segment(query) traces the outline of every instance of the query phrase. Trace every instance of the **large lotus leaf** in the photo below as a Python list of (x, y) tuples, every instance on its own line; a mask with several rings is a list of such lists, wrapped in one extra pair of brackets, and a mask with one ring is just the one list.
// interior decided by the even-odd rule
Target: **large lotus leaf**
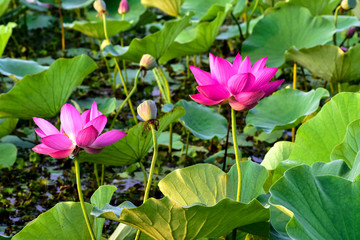
[(134, 62), (139, 62), (143, 54), (148, 54), (152, 55), (156, 59), (158, 59), (164, 55), (167, 50), (171, 45), (180, 32), (187, 26), (191, 17), (191, 14), (180, 19), (168, 21), (164, 24), (163, 28), (155, 33), (148, 35), (142, 39), (138, 39), (136, 38), (131, 41), (130, 45), (126, 47), (114, 46), (109, 46), (105, 47), (104, 52), (106, 56), (107, 54), (130, 60)]
[(187, 28), (180, 33), (159, 61), (160, 64), (165, 63), (174, 58), (206, 52), (211, 46), (213, 44), (221, 26), (230, 9), (231, 9), (231, 5), (226, 5), (226, 7), (221, 7), (213, 6), (208, 12), (214, 12), (215, 18), (210, 21), (202, 21)]
[(17, 124), (18, 120), (19, 119), (13, 118), (4, 118), (0, 119), (0, 138), (5, 136), (11, 133), (15, 128)]
[(83, 80), (86, 76), (97, 68), (96, 64), (90, 57), (83, 55), (70, 59), (57, 59), (49, 68), (49, 69), (37, 74), (26, 76), (13, 87), (8, 93), (0, 95), (0, 117), (14, 117), (26, 119), (30, 119), (35, 116), (45, 118), (50, 118), (55, 116), (59, 112), (61, 108), (67, 101), (75, 87), (81, 84)]
[[(295, 5), (301, 6), (306, 8), (310, 11), (313, 16), (327, 14), (332, 14), (334, 10), (340, 2), (340, 0), (315, 0), (317, 1), (309, 0), (290, 0), (286, 2), (286, 4)], [(281, 7), (284, 3), (285, 2), (281, 2), (276, 4), (276, 7)]]
[(159, 0), (155, 1), (151, 0), (141, 0), (141, 3), (146, 6), (149, 7), (154, 7), (159, 9), (171, 16), (172, 16), (176, 17), (180, 15), (180, 8), (183, 3), (186, 0)]
[(288, 159), (293, 149), (294, 143), (286, 141), (280, 141), (274, 144), (274, 145), (266, 154), (263, 161), (262, 160), (261, 165), (265, 167), (268, 170), (275, 170), (280, 163), (281, 162)]
[(300, 65), (306, 68), (313, 73), (327, 81), (335, 83), (349, 81), (360, 80), (360, 69), (356, 63), (356, 62), (360, 57), (360, 45), (350, 48), (346, 53), (342, 51), (339, 47), (332, 45), (323, 45), (310, 48), (306, 48), (298, 50), (293, 48), (287, 51), (286, 56), (286, 61), (296, 61)]
[(321, 99), (329, 96), (328, 90), (321, 88), (308, 92), (304, 92), (294, 89), (283, 89), (274, 93), (274, 94), (260, 101), (257, 106), (250, 110), (246, 118), (246, 123), (255, 126), (256, 128), (264, 130), (264, 132), (269, 133), (275, 130), (289, 129), (298, 125), (306, 116), (311, 114), (317, 110)]
[(10, 143), (0, 143), (0, 168), (12, 166), (16, 160), (17, 154), (17, 149), (15, 145)]
[[(92, 204), (99, 208), (102, 208), (105, 204), (109, 204), (113, 195), (117, 188), (115, 186), (107, 185), (103, 185), (98, 188), (93, 194), (90, 199), (91, 203)], [(106, 219), (100, 218), (96, 218), (95, 221), (94, 227), (93, 227), (95, 235), (97, 240), (101, 240), (103, 227), (105, 220)]]
[(136, 233), (137, 233), (137, 229), (131, 226), (121, 223), (118, 226), (109, 238), (109, 240), (131, 240), (135, 239)]
[[(69, 10), (79, 8), (83, 8), (93, 3), (93, 0), (61, 0), (61, 7), (64, 9)], [(52, 4), (56, 6), (58, 6), (58, 1), (56, 0), (40, 0), (38, 1), (44, 3), (48, 3)]]
[[(360, 22), (357, 17), (353, 16), (349, 16), (339, 15), (337, 18), (336, 30), (337, 32), (341, 32), (348, 29), (352, 27), (360, 27)], [(328, 15), (324, 16), (321, 16), (326, 19), (327, 19), (332, 22), (334, 22), (334, 16), (332, 15)]]
[[(215, 204), (225, 198), (236, 199), (238, 182), (236, 165), (233, 165), (228, 174), (224, 172), (216, 166), (209, 164), (198, 164), (182, 169), (176, 170), (169, 174), (159, 182), (159, 188), (164, 195), (176, 201), (183, 206), (187, 206), (196, 203), (201, 203), (210, 206)], [(242, 178), (241, 183), (241, 196), (240, 201), (246, 203), (251, 201), (263, 192), (263, 185), (268, 175), (266, 169), (262, 166), (251, 161), (241, 161), (241, 174)]]
[[(68, 28), (78, 31), (79, 31), (87, 35), (102, 40), (100, 39), (105, 39), (104, 27), (103, 26), (103, 21), (89, 21), (91, 22), (83, 21), (76, 21), (70, 24), (64, 24), (65, 27)], [(129, 28), (131, 24), (127, 21), (117, 20), (113, 20), (109, 19), (108, 21), (107, 19), (107, 29), (108, 37), (112, 37), (120, 32), (124, 31), (128, 28)]]
[(305, 123), (298, 129), (293, 150), (289, 158), (291, 160), (303, 163), (310, 164), (318, 161), (325, 162), (330, 162), (330, 155), (335, 146), (341, 143), (344, 139), (347, 127), (351, 122), (360, 118), (360, 93), (344, 93), (346, 92), (338, 94), (325, 104), (318, 114), (313, 118)]
[(355, 16), (359, 19), (360, 19), (360, 0), (356, 0), (356, 6), (352, 11)]
[(220, 139), (226, 136), (227, 132), (227, 122), (226, 118), (221, 115), (214, 110), (206, 106), (199, 104), (195, 102), (189, 102), (185, 100), (180, 100), (174, 105), (184, 107), (186, 114), (180, 118), (181, 123), (188, 129), (197, 137), (201, 139), (205, 139), (206, 140), (211, 139), (216, 136)]
[(0, 17), (4, 14), (7, 9), (9, 4), (11, 0), (2, 0), (0, 3)]
[(194, 12), (194, 17), (198, 19), (202, 19), (205, 15), (207, 15), (210, 9), (215, 5), (219, 5), (224, 7), (228, 4), (235, 4), (236, 1), (232, 0), (195, 0), (197, 1), (191, 0), (192, 1), (186, 0), (181, 7), (180, 12), (183, 13), (190, 11)]
[(274, 10), (263, 17), (256, 25), (251, 36), (243, 42), (243, 54), (248, 55), (253, 62), (265, 56), (269, 56), (267, 63), (268, 67), (280, 67), (284, 62), (284, 52), (293, 46), (297, 48), (312, 47), (320, 44), (324, 44), (331, 40), (335, 29), (334, 24), (328, 20), (321, 17), (312, 17), (311, 14), (307, 8), (296, 6), (287, 6)]
[(317, 239), (360, 239), (360, 200), (360, 178), (353, 182), (337, 176), (316, 176), (311, 170), (309, 166), (303, 165), (291, 169), (286, 172), (284, 177), (276, 182), (270, 191), (272, 196), (270, 199), (271, 204), (282, 205), (294, 214), (286, 229), (289, 236), (293, 239)]
[[(41, 239), (54, 240), (62, 240), (67, 239), (86, 240), (91, 239), (88, 229), (85, 222), (84, 216), (81, 209), (80, 203), (76, 202), (63, 202), (57, 204), (52, 208), (46, 212), (39, 215), (36, 219), (29, 223), (17, 234), (11, 240), (37, 240)], [(91, 204), (85, 203), (86, 211), (89, 217), (90, 222), (92, 225), (94, 219), (90, 214), (93, 207)]]
[(338, 145), (334, 148), (331, 154), (331, 160), (343, 159), (350, 167), (354, 167), (354, 163), (356, 158), (356, 156), (360, 150), (360, 119), (358, 119), (349, 124), (346, 130), (346, 132), (344, 140)]
[(47, 69), (48, 69), (48, 67), (42, 66), (36, 62), (27, 60), (26, 60), (6, 58), (4, 59), (0, 59), (0, 73), (7, 76), (16, 78), (17, 79), (21, 79), (26, 75), (35, 74), (43, 71)]
[[(137, 161), (140, 161), (148, 152), (153, 145), (152, 140), (151, 131), (147, 130), (143, 127), (144, 123), (142, 122), (131, 128), (127, 133), (127, 135), (112, 145), (106, 147), (103, 151), (98, 154), (88, 154), (84, 152), (81, 152), (79, 157), (80, 161), (85, 162), (92, 162), (102, 164), (117, 166), (121, 166), (128, 165)], [(179, 118), (185, 114), (185, 110), (181, 107), (176, 107), (170, 112), (166, 114), (159, 119), (159, 127), (157, 132), (157, 136), (159, 136), (163, 130), (164, 130), (168, 127), (170, 123), (175, 122)]]
[(227, 198), (220, 200), (216, 205), (208, 206), (199, 203), (184, 207), (170, 198), (165, 197), (160, 200), (151, 198), (139, 207), (130, 209), (118, 207), (118, 208), (108, 206), (101, 210), (94, 207), (92, 214), (98, 217), (104, 217), (130, 225), (140, 229), (142, 232), (155, 239), (167, 240), (184, 239), (196, 239), (208, 237), (219, 237), (229, 232), (235, 228), (252, 224), (268, 221), (269, 217), (269, 209), (265, 208), (255, 199), (248, 204), (237, 202), (231, 199)]
[(16, 24), (11, 22), (6, 25), (0, 25), (0, 57), (1, 57), (3, 53), (9, 39), (12, 34), (12, 29), (16, 27)]

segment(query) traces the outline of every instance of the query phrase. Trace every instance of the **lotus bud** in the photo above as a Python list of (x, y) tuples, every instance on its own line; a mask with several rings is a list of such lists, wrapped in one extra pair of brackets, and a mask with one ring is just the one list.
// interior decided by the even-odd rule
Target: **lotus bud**
[(101, 50), (102, 51), (103, 51), (105, 47), (111, 44), (109, 40), (104, 40), (101, 44), (100, 48)]
[(151, 100), (146, 100), (137, 107), (137, 111), (139, 115), (143, 120), (147, 122), (147, 121), (156, 119), (157, 115), (157, 108), (155, 102)]
[(120, 14), (124, 14), (128, 12), (129, 10), (129, 5), (127, 1), (128, 0), (121, 0), (120, 5), (119, 3), (118, 13)]
[(356, 31), (356, 29), (357, 28), (353, 27), (349, 29), (348, 29), (346, 33), (346, 38), (352, 38)]
[(151, 70), (156, 67), (156, 60), (149, 54), (144, 54), (141, 59), (140, 62), (140, 68), (148, 70)]
[(106, 5), (104, 1), (102, 0), (95, 0), (93, 4), (94, 9), (98, 12), (98, 14), (102, 15), (102, 14), (106, 13)]
[(350, 10), (351, 8), (349, 5), (348, 0), (342, 0), (341, 4), (341, 8), (344, 10)]

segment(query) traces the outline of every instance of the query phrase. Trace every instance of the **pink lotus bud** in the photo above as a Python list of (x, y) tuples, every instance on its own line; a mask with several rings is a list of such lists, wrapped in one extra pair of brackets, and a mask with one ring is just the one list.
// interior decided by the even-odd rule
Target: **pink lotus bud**
[(128, 0), (121, 0), (120, 5), (119, 3), (118, 13), (120, 14), (124, 14), (128, 12), (129, 10), (129, 5), (127, 1)]
[(146, 69), (147, 70), (151, 70), (156, 67), (156, 60), (149, 54), (144, 54), (141, 59), (140, 62), (140, 68)]
[(144, 121), (148, 121), (154, 119), (156, 119), (157, 115), (157, 108), (155, 102), (151, 100), (146, 100), (138, 106), (137, 111), (139, 115)]
[(356, 31), (356, 29), (357, 28), (353, 27), (349, 29), (348, 29), (346, 33), (346, 38), (352, 38)]
[(104, 1), (102, 0), (96, 0), (95, 2), (94, 0), (93, 6), (94, 8), (100, 15), (105, 13), (106, 11), (106, 5)]

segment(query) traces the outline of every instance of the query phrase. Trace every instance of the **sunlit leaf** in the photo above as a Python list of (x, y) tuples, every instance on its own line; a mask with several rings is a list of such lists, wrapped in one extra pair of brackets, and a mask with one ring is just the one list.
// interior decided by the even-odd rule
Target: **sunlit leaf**
[(153, 7), (157, 8), (170, 15), (175, 17), (179, 16), (180, 12), (180, 8), (183, 3), (186, 0), (159, 0), (155, 1), (151, 0), (141, 0), (141, 3), (146, 6), (149, 7)]
[(0, 25), (0, 57), (1, 57), (3, 53), (9, 39), (12, 34), (12, 29), (16, 27), (16, 24), (12, 22), (11, 22), (6, 25)]

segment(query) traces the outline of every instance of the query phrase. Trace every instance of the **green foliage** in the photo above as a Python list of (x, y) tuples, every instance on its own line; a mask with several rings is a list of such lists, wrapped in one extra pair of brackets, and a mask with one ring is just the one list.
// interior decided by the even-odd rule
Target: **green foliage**
[(0, 17), (5, 13), (11, 0), (2, 0), (0, 3)]
[(81, 84), (83, 80), (86, 76), (97, 68), (96, 64), (90, 57), (83, 55), (70, 59), (59, 59), (52, 64), (49, 69), (34, 75), (27, 75), (12, 88), (8, 93), (0, 95), (0, 117), (14, 117), (26, 119), (30, 119), (35, 116), (37, 117), (48, 118), (53, 117), (59, 112), (61, 108), (67, 101), (75, 87)]
[(17, 154), (17, 149), (15, 145), (10, 143), (0, 143), (0, 168), (12, 166), (16, 160)]
[(249, 113), (246, 118), (246, 123), (254, 126), (259, 129), (263, 130), (267, 133), (277, 130), (289, 129), (297, 126), (306, 116), (311, 114), (319, 108), (320, 101), (321, 99), (329, 96), (327, 89), (319, 88), (308, 92), (304, 92), (294, 89), (283, 89), (260, 101), (259, 104), (249, 111)]
[[(315, 0), (317, 1), (309, 0), (289, 0), (289, 1), (285, 3), (291, 5), (296, 5), (301, 6), (306, 8), (310, 11), (313, 16), (328, 14), (333, 14), (332, 13), (339, 3), (339, 0)], [(284, 4), (284, 2), (280, 2), (282, 3), (277, 3), (276, 7), (278, 7)]]
[(37, 74), (49, 68), (47, 67), (42, 66), (36, 62), (28, 60), (14, 59), (10, 58), (6, 58), (4, 59), (0, 59), (0, 73), (7, 76), (18, 79), (22, 79), (25, 75)]
[(12, 29), (16, 27), (16, 24), (12, 22), (11, 22), (6, 25), (0, 25), (0, 57), (1, 57), (3, 53), (9, 39), (12, 34)]
[(141, 0), (141, 3), (146, 6), (149, 7), (154, 7), (158, 8), (169, 15), (172, 16), (176, 17), (180, 15), (180, 8), (183, 3), (186, 0), (159, 0), (155, 1), (149, 0)]
[(19, 119), (13, 118), (4, 118), (0, 119), (0, 138), (5, 136), (11, 133), (15, 128), (17, 124), (18, 120)]
[(268, 170), (275, 170), (281, 162), (288, 159), (293, 149), (294, 143), (286, 141), (280, 141), (276, 143), (275, 143), (273, 147), (268, 151), (264, 158), (264, 159), (261, 164), (263, 166)]

